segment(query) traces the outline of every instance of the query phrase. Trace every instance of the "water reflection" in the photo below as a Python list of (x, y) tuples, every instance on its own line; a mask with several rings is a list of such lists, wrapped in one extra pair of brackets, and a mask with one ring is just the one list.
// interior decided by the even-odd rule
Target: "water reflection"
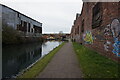
[(44, 55), (48, 53), (52, 50), (57, 46), (61, 44), (63, 42), (53, 41), (48, 41), (44, 43), (43, 42), (42, 49), (42, 55)]
[(35, 60), (39, 59), (42, 55), (41, 56), (42, 47), (41, 43), (37, 44), (39, 43), (33, 43), (35, 44), (30, 44), (15, 46), (16, 45), (12, 46), (9, 46), (3, 47), (3, 52), (2, 59), (3, 57), (2, 61), (3, 65), (2, 64), (3, 68), (2, 70), (3, 74), (2, 73), (3, 77), (7, 77), (5, 76), (10, 77), (12, 75), (16, 74), (23, 69), (27, 67), (34, 62), (35, 62)]
[(2, 58), (2, 68), (3, 66), (2, 71), (3, 69), (2, 74), (3, 78), (8, 77), (10, 77), (16, 74), (22, 70), (28, 67), (29, 66), (41, 57), (46, 54), (61, 43), (62, 42), (57, 42), (57, 41), (55, 42), (51, 41), (53, 42), (48, 41), (48, 42), (43, 43), (45, 44), (37, 43), (27, 44), (21, 45), (15, 46), (17, 45), (7, 46), (3, 47), (2, 56), (3, 60)]

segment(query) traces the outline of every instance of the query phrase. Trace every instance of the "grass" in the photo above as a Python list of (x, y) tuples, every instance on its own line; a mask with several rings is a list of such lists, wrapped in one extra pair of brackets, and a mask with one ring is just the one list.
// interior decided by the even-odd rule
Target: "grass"
[(59, 50), (65, 43), (63, 43), (57, 47), (45, 56), (40, 60), (32, 67), (22, 75), (17, 78), (35, 78), (42, 70), (43, 72), (43, 70), (51, 60), (52, 58)]
[(79, 61), (80, 65), (81, 68), (84, 76), (84, 78), (119, 78), (120, 76), (118, 69), (118, 68), (120, 65), (120, 64), (106, 57), (101, 55), (96, 52), (89, 49), (77, 43), (73, 43), (73, 46)]

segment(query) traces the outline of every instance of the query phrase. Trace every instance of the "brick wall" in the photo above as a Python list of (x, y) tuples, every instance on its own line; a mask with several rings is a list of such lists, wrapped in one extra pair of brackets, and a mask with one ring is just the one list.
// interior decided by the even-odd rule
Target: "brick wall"
[(74, 38), (77, 42), (81, 43), (86, 46), (97, 51), (101, 54), (109, 57), (113, 59), (113, 60), (120, 61), (120, 29), (120, 2), (84, 2), (83, 5), (82, 11), (79, 17), (76, 17), (76, 19), (74, 24), (72, 28), (73, 29), (80, 29), (75, 31), (74, 33), (78, 33), (79, 34), (73, 34), (71, 31), (71, 35), (72, 33)]

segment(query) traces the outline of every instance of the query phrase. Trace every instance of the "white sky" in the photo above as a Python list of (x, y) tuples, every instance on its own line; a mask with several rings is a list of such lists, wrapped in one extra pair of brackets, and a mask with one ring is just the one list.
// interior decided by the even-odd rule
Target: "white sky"
[(42, 23), (43, 23), (43, 33), (58, 33), (59, 31), (63, 31), (63, 33), (70, 33), (72, 25), (73, 25), (73, 22), (76, 16), (76, 13), (81, 13), (82, 5), (82, 0), (0, 0), (0, 3), (12, 8), (13, 9), (14, 9), (34, 19)]

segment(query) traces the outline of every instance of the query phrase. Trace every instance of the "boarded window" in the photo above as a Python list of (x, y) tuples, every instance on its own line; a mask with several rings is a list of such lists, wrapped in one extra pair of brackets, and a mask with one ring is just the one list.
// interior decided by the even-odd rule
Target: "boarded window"
[(94, 6), (93, 11), (92, 24), (92, 29), (99, 27), (101, 24), (102, 19), (101, 10), (101, 3), (99, 2)]

